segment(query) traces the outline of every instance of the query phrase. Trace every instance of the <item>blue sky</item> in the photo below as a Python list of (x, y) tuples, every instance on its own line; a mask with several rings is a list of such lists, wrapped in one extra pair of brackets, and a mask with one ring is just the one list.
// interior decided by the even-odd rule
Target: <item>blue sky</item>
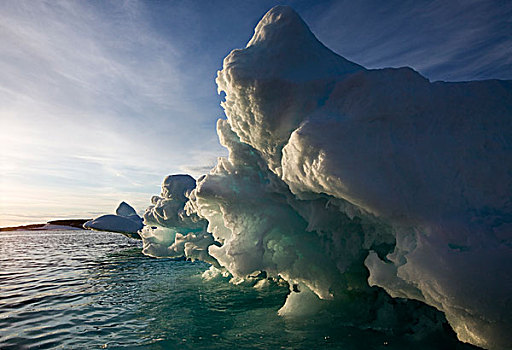
[(218, 143), (215, 128), (216, 119), (223, 116), (214, 80), (225, 56), (233, 49), (243, 47), (251, 37), (254, 27), (267, 10), (277, 4), (290, 4), (303, 17), (320, 40), (337, 53), (369, 68), (411, 66), (430, 79), (455, 81), (492, 78), (512, 79), (512, 1), (212, 1), (63, 1), (0, 1), (0, 178), (0, 226), (36, 222), (65, 217), (90, 217), (114, 211), (120, 200), (128, 201), (140, 212), (144, 210), (153, 194), (158, 194), (162, 177), (174, 173), (191, 173), (194, 177), (206, 172), (225, 151)]

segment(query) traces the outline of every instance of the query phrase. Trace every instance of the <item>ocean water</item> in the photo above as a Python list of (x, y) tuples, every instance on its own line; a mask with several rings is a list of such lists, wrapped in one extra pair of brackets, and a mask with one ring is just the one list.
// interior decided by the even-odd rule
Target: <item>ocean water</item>
[(118, 234), (78, 230), (63, 231), (21, 231), (0, 233), (0, 349), (99, 349), (103, 348), (172, 349), (412, 349), (468, 349), (472, 348), (443, 336), (417, 342), (414, 336), (393, 336), (387, 333), (341, 325), (335, 315), (324, 313), (315, 317), (301, 318), (283, 318), (276, 314), (287, 296), (287, 288), (275, 286), (259, 290), (246, 285), (232, 285), (226, 279), (206, 280), (200, 276), (209, 267), (206, 263), (149, 258), (141, 254), (141, 243)]

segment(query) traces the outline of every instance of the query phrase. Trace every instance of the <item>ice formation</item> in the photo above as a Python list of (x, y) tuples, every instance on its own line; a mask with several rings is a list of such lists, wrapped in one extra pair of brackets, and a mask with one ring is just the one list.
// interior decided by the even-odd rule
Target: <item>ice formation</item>
[(150, 256), (178, 258), (185, 256), (192, 259), (199, 259), (218, 266), (217, 262), (208, 254), (208, 247), (215, 243), (212, 235), (205, 230), (207, 223), (196, 215), (187, 215), (184, 209), (187, 197), (196, 186), (196, 180), (188, 175), (170, 175), (163, 180), (161, 196), (153, 196), (151, 200), (152, 204), (146, 211), (144, 217), (145, 228), (140, 232), (143, 242), (143, 252)]
[(121, 202), (116, 210), (116, 215), (129, 218), (133, 218), (137, 220), (141, 219), (137, 214), (134, 208), (130, 206), (130, 205), (123, 201), (124, 202)]
[[(292, 286), (287, 302), (279, 312), (285, 316), (299, 307), (309, 312), (317, 310), (328, 301), (354, 318), (375, 327), (394, 327), (392, 315), (407, 309), (401, 298), (419, 301), (442, 311), (460, 340), (490, 349), (512, 349), (512, 133), (512, 82), (496, 80), (456, 83), (430, 82), (411, 68), (368, 70), (335, 54), (318, 41), (300, 17), (290, 7), (278, 6), (269, 11), (260, 22), (246, 48), (232, 51), (225, 59), (216, 81), (226, 98), (222, 105), (228, 120), (218, 120), (217, 129), (220, 141), (229, 151), (229, 158), (220, 158), (215, 168), (197, 181), (182, 175), (165, 179), (161, 197), (154, 197), (144, 219), (149, 228), (143, 231), (144, 251), (150, 255), (176, 256), (182, 254), (211, 261), (240, 280), (261, 270), (267, 275), (282, 278)], [(418, 329), (428, 321), (418, 316)]]
[(142, 219), (130, 205), (125, 202), (121, 202), (116, 210), (116, 215), (111, 214), (103, 215), (92, 220), (85, 222), (83, 226), (86, 229), (114, 232), (125, 234), (129, 237), (139, 239), (138, 231), (143, 228), (143, 223)]

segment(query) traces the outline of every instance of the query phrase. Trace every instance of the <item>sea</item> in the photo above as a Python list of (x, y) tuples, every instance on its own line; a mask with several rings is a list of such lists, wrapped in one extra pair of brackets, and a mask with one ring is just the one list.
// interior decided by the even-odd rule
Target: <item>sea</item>
[(261, 289), (230, 283), (228, 279), (206, 279), (201, 276), (209, 267), (207, 263), (170, 259), (157, 259), (142, 255), (142, 242), (114, 233), (78, 230), (14, 231), (0, 233), (0, 349), (412, 349), (471, 349), (458, 342), (415, 342), (414, 337), (394, 337), (387, 333), (340, 324), (334, 315), (323, 314), (312, 317), (279, 317), (277, 311), (283, 304), (288, 293), (287, 287), (273, 285)]

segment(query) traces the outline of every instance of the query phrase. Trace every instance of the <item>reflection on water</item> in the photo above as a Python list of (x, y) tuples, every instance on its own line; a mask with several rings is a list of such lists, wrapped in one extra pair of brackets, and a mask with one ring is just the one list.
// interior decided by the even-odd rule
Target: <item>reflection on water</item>
[[(43, 348), (81, 349), (88, 348), (201, 349), (396, 349), (411, 349), (414, 340), (406, 338), (392, 338), (388, 335), (369, 330), (359, 330), (352, 327), (342, 327), (331, 314), (305, 319), (284, 319), (278, 316), (276, 311), (283, 303), (287, 293), (286, 289), (276, 287), (260, 290), (244, 286), (235, 286), (224, 281), (205, 281), (199, 276), (209, 265), (202, 263), (149, 258), (142, 255), (140, 241), (132, 240), (118, 234), (89, 231), (24, 231), (1, 233), (0, 240), (0, 349)], [(453, 342), (446, 343), (445, 338), (441, 343), (413, 344), (415, 349), (463, 349), (462, 344)]]

